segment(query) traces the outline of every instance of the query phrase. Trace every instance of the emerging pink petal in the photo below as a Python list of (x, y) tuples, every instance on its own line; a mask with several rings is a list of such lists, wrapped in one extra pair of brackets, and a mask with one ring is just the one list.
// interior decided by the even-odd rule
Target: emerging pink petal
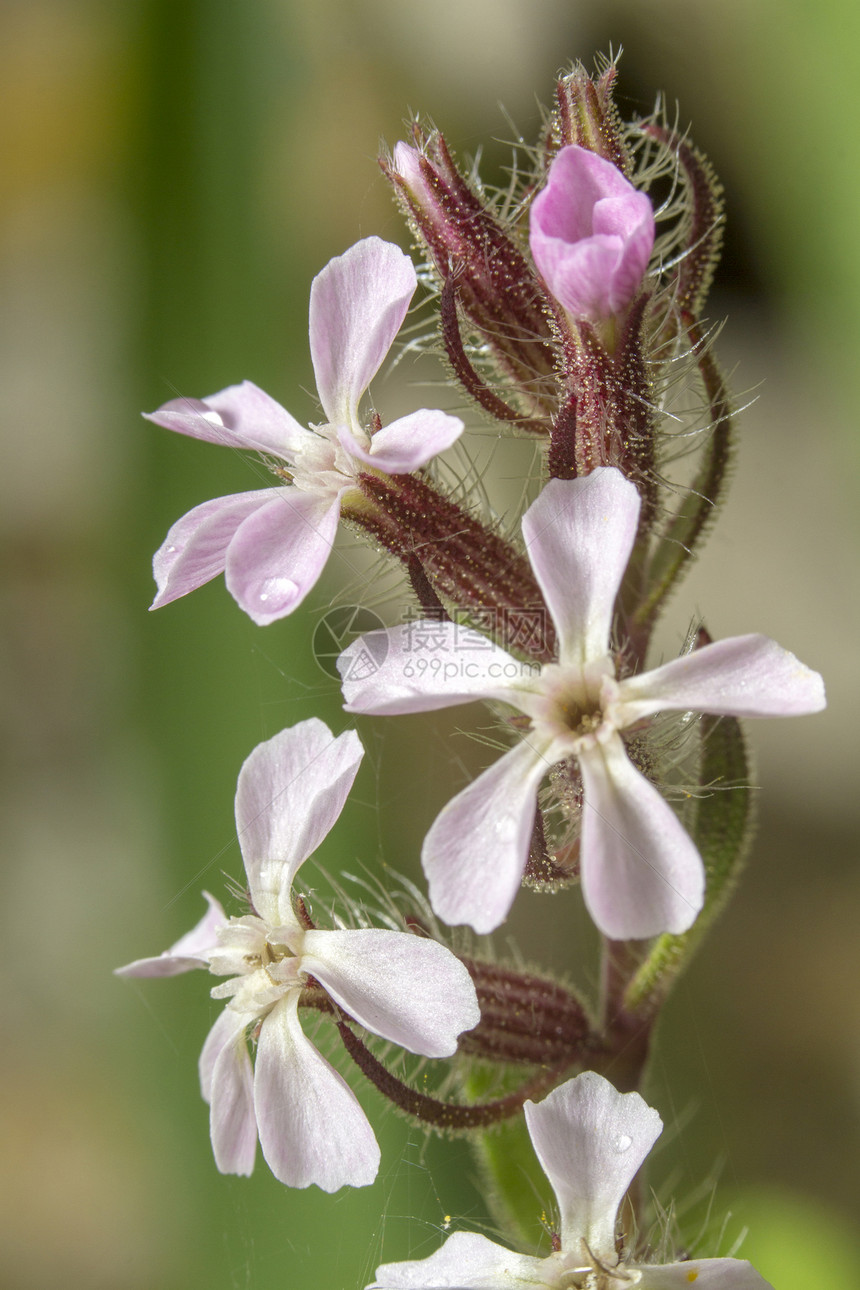
[(374, 236), (361, 240), (341, 256), (334, 258), (313, 280), (310, 298), (310, 347), (319, 396), (328, 422), (337, 425), (354, 425), (359, 401), (383, 362), (404, 319), (418, 281), (411, 260), (398, 247)]
[(297, 870), (330, 831), (341, 812), (363, 756), (363, 749), (356, 733), (348, 730), (336, 738), (318, 718), (310, 718), (258, 745), (247, 758), (239, 774), (235, 804), (236, 827), (253, 901), (258, 913), (274, 925), (291, 923), (294, 919), (289, 892)]
[(216, 929), (226, 922), (227, 918), (221, 905), (210, 893), (203, 891), (207, 904), (207, 912), (195, 927), (159, 956), (138, 960), (114, 970), (115, 975), (126, 977), (153, 978), (167, 977), (208, 966), (206, 952), (217, 945)]
[(227, 550), (225, 571), (227, 587), (242, 608), (259, 625), (266, 625), (292, 612), (314, 587), (333, 547), (340, 514), (340, 501), (289, 487), (268, 491), (268, 501), (241, 525)]
[(373, 435), (369, 451), (362, 447), (346, 427), (342, 427), (339, 432), (340, 441), (347, 452), (368, 466), (391, 475), (406, 474), (425, 466), (434, 457), (451, 446), (460, 436), (464, 428), (462, 421), (441, 411), (422, 409), (399, 419), (385, 426)]
[(190, 592), (224, 571), (227, 550), (239, 527), (254, 513), (271, 502), (274, 493), (270, 488), (213, 499), (192, 509), (171, 527), (164, 542), (153, 558), (153, 571), (158, 591), (151, 608), (156, 609)]
[(622, 312), (637, 292), (648, 265), (655, 234), (653, 211), (648, 197), (634, 188), (614, 164), (579, 146), (563, 147), (551, 163), (546, 186), (533, 201), (530, 222), (530, 244), (534, 261), (553, 295), (573, 316), (598, 320)]
[(560, 663), (584, 666), (607, 655), (616, 596), (635, 540), (640, 504), (638, 489), (615, 468), (598, 468), (588, 475), (571, 481), (550, 480), (522, 519), (522, 527), (529, 558), (560, 636)]
[(607, 1080), (593, 1072), (586, 1072), (553, 1090), (541, 1103), (525, 1102), (526, 1123), (537, 1155), (557, 1197), (561, 1219), (562, 1248), (587, 1256), (586, 1249), (578, 1244), (584, 1240), (592, 1254), (610, 1264), (616, 1260), (615, 1229), (617, 1211), (632, 1180), (663, 1128), (659, 1114), (647, 1105), (638, 1093), (620, 1094)]
[(434, 1254), (425, 1259), (379, 1266), (376, 1271), (376, 1281), (365, 1290), (538, 1290), (556, 1285), (556, 1280), (545, 1279), (547, 1260), (514, 1253), (478, 1234), (454, 1233)]
[(463, 964), (443, 946), (435, 942), (400, 932), (376, 929), (355, 930), (306, 932), (303, 939), (302, 970), (312, 974), (349, 1015), (368, 1029), (412, 1052), (431, 1057), (451, 1056), (456, 1050), (458, 1035), (476, 1026), (481, 1015), (471, 977)]
[(374, 1182), (381, 1157), (371, 1126), (351, 1089), (304, 1035), (298, 1016), (298, 991), (292, 991), (277, 1004), (264, 1020), (259, 1037), (255, 1069), (254, 1096), (261, 1148), (274, 1175), (287, 1185), (302, 1188), (313, 1184), (330, 1193), (344, 1186), (364, 1186)]
[(801, 715), (819, 711), (825, 707), (824, 683), (820, 675), (806, 667), (794, 655), (763, 635), (751, 634), (727, 639), (703, 647), (646, 673), (626, 679), (620, 683), (621, 699), (626, 725), (661, 710), (696, 711), (745, 717), (768, 717)]
[(674, 811), (650, 782), (631, 764), (619, 735), (614, 733), (578, 755), (584, 793), (580, 856), (583, 897), (594, 922), (605, 935), (617, 940), (649, 937), (666, 931), (680, 933), (691, 927), (704, 901), (704, 871), (699, 853)]
[(504, 921), (519, 889), (527, 859), (534, 821), (537, 788), (552, 764), (538, 749), (525, 740), (512, 749), (448, 803), (432, 825), (422, 847), (422, 864), (428, 880), (432, 908), (448, 924), (468, 923), (479, 934), (491, 933)]

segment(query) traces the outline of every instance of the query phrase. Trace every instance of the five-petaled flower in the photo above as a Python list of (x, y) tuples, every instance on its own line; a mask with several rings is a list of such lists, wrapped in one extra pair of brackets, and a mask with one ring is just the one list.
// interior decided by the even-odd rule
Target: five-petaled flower
[(599, 321), (622, 312), (636, 295), (647, 268), (655, 237), (654, 213), (648, 196), (635, 188), (614, 164), (590, 151), (574, 145), (561, 148), (550, 166), (547, 183), (533, 201), (530, 217), (530, 246), (535, 263), (552, 294), (573, 317)]
[(558, 632), (559, 659), (538, 669), (520, 662), (484, 637), (452, 623), (432, 623), (432, 649), (419, 656), (412, 650), (416, 624), (388, 630), (383, 663), (371, 675), (353, 676), (353, 662), (366, 648), (361, 637), (339, 659), (347, 711), (359, 713), (403, 713), (442, 708), (482, 698), (507, 703), (529, 717), (529, 726), (518, 743), (447, 805), (426, 835), (422, 858), (434, 911), (448, 923), (468, 923), (481, 934), (494, 930), (507, 917), (527, 861), (539, 784), (554, 764), (575, 758), (583, 786), (580, 861), (584, 900), (598, 928), (612, 939), (642, 938), (689, 928), (703, 904), (704, 874), (699, 852), (670, 805), (630, 759), (621, 733), (662, 710), (693, 711), (740, 716), (786, 716), (817, 711), (825, 705), (823, 680), (766, 636), (748, 635), (713, 643), (646, 673), (618, 678), (610, 645), (615, 600), (636, 535), (640, 504), (636, 487), (614, 468), (601, 468), (578, 480), (551, 480), (522, 519), (529, 558)]
[[(117, 971), (123, 976), (167, 976), (201, 966), (230, 979), (212, 990), (212, 997), (229, 1001), (206, 1040), (200, 1059), (201, 1092), (210, 1103), (212, 1145), (220, 1171), (247, 1175), (253, 1170), (257, 1136), (273, 1173), (285, 1184), (302, 1188), (314, 1183), (327, 1191), (370, 1184), (376, 1176), (380, 1153), (373, 1131), (353, 1092), (305, 1035), (298, 1015), (308, 978), (327, 995), (331, 1005), (379, 1036), (421, 1055), (440, 1058), (455, 1053), (458, 1035), (476, 1025), (481, 1015), (467, 968), (441, 944), (403, 932), (371, 928), (324, 930), (308, 927), (293, 902), (292, 887), (297, 870), (330, 830), (341, 811), (364, 752), (354, 731), (335, 737), (319, 719), (309, 719), (256, 747), (241, 769), (236, 796), (236, 821), (253, 912), (229, 919), (212, 896), (202, 922), (162, 956), (136, 961)], [(257, 1038), (253, 1069), (247, 1045), (248, 1031)]]
[(463, 422), (436, 410), (416, 410), (369, 435), (358, 412), (362, 399), (397, 335), (418, 282), (410, 260), (397, 246), (369, 236), (332, 261), (313, 280), (310, 297), (310, 350), (325, 423), (307, 428), (250, 381), (201, 400), (176, 399), (149, 415), (149, 419), (174, 431), (212, 442), (262, 453), (285, 485), (217, 498), (194, 508), (173, 525), (152, 563), (158, 590), (152, 609), (181, 597), (224, 571), (228, 590), (256, 623), (264, 626), (292, 612), (317, 582), (333, 545), (341, 511), (353, 495), (361, 505), (369, 504), (358, 492), (357, 475), (366, 471), (390, 475), (407, 474), (425, 465), (461, 435)]
[(635, 1261), (616, 1240), (617, 1214), (628, 1188), (663, 1127), (660, 1117), (637, 1093), (619, 1094), (611, 1084), (595, 1072), (586, 1072), (553, 1090), (541, 1103), (525, 1102), (525, 1116), (534, 1149), (554, 1192), (559, 1212), (559, 1247), (545, 1257), (517, 1254), (479, 1234), (454, 1233), (436, 1253), (425, 1259), (384, 1265), (377, 1269), (376, 1280), (367, 1290), (566, 1290), (625, 1290), (635, 1284), (645, 1290), (768, 1290), (769, 1285), (747, 1261), (731, 1258), (691, 1259), (660, 1265)]

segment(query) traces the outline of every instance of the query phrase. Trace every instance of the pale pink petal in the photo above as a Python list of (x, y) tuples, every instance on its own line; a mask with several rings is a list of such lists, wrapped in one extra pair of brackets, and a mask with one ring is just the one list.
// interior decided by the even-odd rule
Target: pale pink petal
[(227, 550), (237, 531), (244, 521), (272, 501), (273, 489), (264, 489), (213, 499), (193, 508), (172, 526), (164, 542), (153, 558), (153, 572), (158, 590), (151, 608), (156, 609), (203, 585), (224, 570)]
[(319, 396), (329, 424), (353, 425), (360, 400), (385, 358), (404, 319), (418, 281), (411, 260), (398, 247), (374, 236), (360, 241), (339, 257), (334, 258), (313, 280), (310, 297), (310, 347)]
[(653, 210), (647, 195), (636, 190), (612, 163), (579, 146), (567, 146), (558, 153), (549, 170), (547, 184), (533, 201), (530, 219), (530, 244), (535, 263), (553, 295), (574, 316), (600, 320), (624, 309), (634, 297), (648, 266), (655, 235)]
[(480, 934), (492, 932), (504, 921), (519, 889), (527, 859), (534, 821), (537, 788), (552, 763), (524, 739), (447, 804), (432, 826), (422, 846), (422, 864), (429, 883), (429, 896), (434, 912), (448, 924), (468, 923)]
[(616, 468), (598, 468), (588, 475), (574, 480), (550, 480), (523, 517), (522, 526), (529, 557), (559, 634), (561, 665), (584, 665), (607, 655), (615, 600), (636, 535), (640, 503), (636, 487)]
[(431, 1057), (451, 1056), (457, 1049), (457, 1037), (477, 1024), (481, 1017), (474, 986), (466, 967), (441, 944), (406, 933), (375, 929), (333, 931), (307, 931), (303, 937), (302, 970), (314, 976), (349, 1015), (366, 1028), (412, 1052)]
[(340, 512), (340, 498), (323, 497), (291, 487), (270, 490), (268, 505), (261, 508), (240, 526), (226, 552), (226, 585), (243, 610), (259, 625), (266, 625), (291, 613), (314, 587), (333, 548)]
[(210, 1131), (215, 1161), (220, 1172), (248, 1175), (253, 1171), (256, 1151), (257, 1131), (253, 1098), (253, 1073), (245, 1036), (245, 1031), (248, 1019), (226, 1008), (210, 1031), (200, 1058), (201, 1088), (205, 1099), (210, 1102)]
[(391, 475), (406, 474), (423, 467), (438, 454), (451, 446), (460, 436), (464, 428), (462, 421), (441, 411), (420, 410), (399, 419), (384, 427), (373, 435), (369, 451), (362, 447), (346, 427), (340, 427), (339, 434), (341, 444), (348, 453), (370, 467)]
[(363, 757), (363, 749), (356, 733), (350, 730), (336, 737), (320, 719), (310, 718), (258, 745), (245, 760), (239, 775), (235, 803), (236, 827), (254, 905), (259, 915), (274, 925), (290, 925), (293, 917), (288, 895), (296, 872), (331, 829), (340, 814)]
[(375, 1282), (365, 1290), (509, 1290), (539, 1290), (543, 1287), (556, 1287), (559, 1283), (559, 1266), (552, 1261), (514, 1253), (478, 1234), (455, 1233), (433, 1254), (426, 1259), (383, 1265), (377, 1268)]
[(541, 1103), (525, 1102), (525, 1116), (534, 1149), (557, 1197), (561, 1220), (562, 1250), (587, 1264), (589, 1252), (609, 1264), (616, 1260), (615, 1225), (617, 1211), (632, 1180), (662, 1130), (662, 1119), (637, 1093), (619, 1094), (607, 1080), (593, 1072), (586, 1072), (556, 1088)]
[[(645, 205), (650, 208), (649, 199), (633, 187), (620, 170), (611, 162), (589, 150), (573, 145), (561, 149), (551, 164), (546, 185), (532, 203), (531, 222), (541, 233), (574, 243), (596, 232), (622, 235), (631, 224), (637, 222)], [(605, 215), (602, 222), (595, 220), (595, 210), (601, 202), (614, 201), (620, 204), (614, 219)]]
[(646, 673), (626, 679), (620, 683), (622, 710), (626, 725), (660, 710), (690, 710), (744, 717), (790, 716), (816, 712), (825, 707), (824, 683), (820, 675), (803, 665), (794, 655), (763, 635), (750, 634), (713, 643)]
[(223, 422), (234, 434), (240, 445), (250, 446), (290, 461), (314, 436), (310, 430), (301, 424), (284, 408), (255, 384), (247, 380), (240, 384), (229, 387), (205, 399), (205, 403), (220, 416)]
[(254, 1096), (261, 1147), (274, 1176), (287, 1185), (301, 1188), (314, 1184), (331, 1193), (343, 1186), (364, 1186), (374, 1182), (381, 1156), (372, 1129), (352, 1090), (303, 1034), (298, 1015), (298, 991), (292, 991), (276, 1004), (263, 1022), (258, 1043), (255, 1070)]
[(224, 1046), (244, 1034), (250, 1020), (248, 1016), (243, 1017), (233, 1009), (225, 1008), (220, 1014), (208, 1033), (198, 1063), (201, 1092), (204, 1101), (210, 1104), (213, 1073), (216, 1062)]
[(216, 930), (227, 922), (227, 918), (220, 903), (206, 891), (202, 892), (208, 905), (207, 911), (197, 925), (166, 951), (156, 957), (138, 960), (114, 970), (116, 975), (126, 977), (155, 978), (172, 976), (191, 970), (208, 966), (206, 952), (218, 944)]
[(151, 414), (144, 414), (146, 419), (179, 433), (234, 448), (258, 450), (289, 459), (310, 435), (310, 431), (303, 427), (279, 404), (249, 380), (239, 385), (229, 387), (202, 400), (182, 398), (170, 401)]
[(621, 238), (595, 235), (569, 246), (557, 239), (548, 240), (541, 257), (541, 272), (551, 292), (571, 315), (596, 320), (615, 312), (612, 305), (613, 295), (612, 286), (623, 261), (624, 245)]
[(540, 671), (535, 666), (518, 661), (481, 634), (453, 623), (423, 620), (368, 634), (355, 640), (339, 658), (338, 667), (342, 677), (346, 712), (398, 714), (439, 709), (483, 698), (497, 699), (519, 707), (517, 685), (522, 687)]
[(664, 932), (680, 933), (692, 926), (704, 900), (704, 870), (698, 851), (669, 804), (629, 760), (620, 737), (614, 733), (594, 747), (578, 754), (584, 793), (580, 857), (583, 898), (593, 920), (604, 934), (614, 939), (646, 938)]
[(638, 1267), (641, 1277), (638, 1283), (642, 1290), (774, 1290), (773, 1286), (760, 1275), (748, 1261), (730, 1258), (706, 1259), (692, 1259), (661, 1266), (647, 1265)]
[[(638, 194), (640, 200), (638, 221), (630, 220), (625, 229), (623, 249), (610, 281), (606, 301), (607, 312), (615, 314), (622, 312), (637, 293), (647, 270), (655, 238), (655, 223), (650, 201), (642, 194)], [(617, 204), (607, 201), (599, 203), (595, 211), (595, 226), (598, 230), (601, 222), (608, 224), (616, 220)], [(596, 307), (601, 308), (603, 303), (595, 302)]]

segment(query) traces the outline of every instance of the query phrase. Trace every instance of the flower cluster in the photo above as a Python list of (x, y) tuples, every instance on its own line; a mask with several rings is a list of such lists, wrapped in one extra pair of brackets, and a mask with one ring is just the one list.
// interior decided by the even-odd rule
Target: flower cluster
[[(634, 1283), (657, 1290), (696, 1285), (751, 1290), (767, 1285), (744, 1261), (691, 1258), (660, 1264), (631, 1239), (624, 1198), (637, 1208), (634, 1177), (663, 1126), (637, 1092), (617, 1093), (602, 1071), (632, 1089), (641, 1081), (659, 1008), (694, 944), (738, 877), (750, 828), (748, 769), (740, 718), (810, 714), (825, 706), (822, 678), (766, 636), (754, 634), (714, 642), (700, 625), (680, 657), (649, 666), (653, 628), (722, 496), (733, 431), (730, 401), (700, 321), (720, 242), (720, 190), (704, 160), (660, 118), (623, 126), (613, 105), (614, 65), (592, 78), (578, 67), (558, 82), (555, 109), (518, 190), (496, 200), (464, 175), (442, 135), (419, 124), (380, 163), (416, 240), (443, 351), (461, 392), (504, 431), (532, 436), (543, 451), (542, 485), (521, 517), (521, 541), (471, 499), (448, 489), (431, 463), (463, 434), (460, 418), (425, 408), (386, 425), (364, 400), (407, 315), (420, 275), (400, 248), (369, 236), (327, 265), (310, 288), (310, 350), (324, 421), (307, 429), (250, 381), (201, 400), (173, 400), (149, 418), (178, 433), (259, 453), (276, 485), (203, 503), (175, 523), (154, 561), (158, 608), (224, 571), (229, 592), (260, 626), (293, 612), (321, 576), (341, 518), (402, 566), (411, 590), (410, 620), (350, 643), (339, 659), (346, 713), (384, 716), (482, 702), (490, 705), (511, 747), (444, 807), (425, 838), (422, 857), (429, 888), (397, 926), (370, 927), (362, 917), (317, 928), (295, 876), (336, 822), (358, 771), (363, 749), (353, 730), (336, 736), (315, 717), (280, 732), (252, 752), (239, 773), (235, 820), (247, 878), (248, 909), (230, 917), (211, 895), (202, 921), (163, 954), (120, 968), (122, 976), (161, 977), (199, 968), (225, 979), (211, 993), (226, 1004), (202, 1048), (200, 1074), (216, 1163), (223, 1172), (251, 1173), (258, 1139), (273, 1174), (290, 1186), (364, 1186), (376, 1177), (380, 1149), (351, 1086), (304, 1030), (309, 1017), (340, 1039), (346, 1057), (390, 1102), (425, 1126), (476, 1134), (521, 1116), (557, 1200), (559, 1222), (550, 1254), (517, 1253), (477, 1235), (457, 1233), (427, 1259), (379, 1267), (375, 1290), (540, 1286), (560, 1290), (610, 1290)], [(491, 934), (505, 922), (523, 882), (551, 891), (576, 881), (601, 938), (603, 994), (590, 1002), (551, 977), (459, 940), (454, 954), (439, 921)], [(681, 367), (707, 411), (693, 483), (673, 481), (662, 401)], [(421, 1087), (367, 1035), (434, 1062), (457, 1058)], [(493, 1067), (505, 1093), (481, 1102), (468, 1076), (475, 1060)], [(672, 174), (673, 198), (655, 209), (645, 182)], [(489, 1181), (497, 1198), (512, 1190), (502, 1160)], [(685, 766), (685, 804), (671, 799), (679, 755)]]

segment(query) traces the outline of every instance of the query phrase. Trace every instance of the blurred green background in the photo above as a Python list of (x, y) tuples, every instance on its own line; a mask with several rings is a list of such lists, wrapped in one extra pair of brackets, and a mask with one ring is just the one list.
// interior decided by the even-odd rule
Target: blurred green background
[[(203, 395), (247, 376), (304, 419), (314, 414), (306, 325), (309, 281), (324, 263), (364, 234), (406, 240), (374, 161), (380, 137), (394, 143), (410, 108), (431, 114), (462, 154), (483, 147), (487, 174), (500, 176), (513, 126), (531, 139), (558, 69), (622, 45), (620, 106), (628, 114), (647, 111), (662, 88), (726, 182), (730, 235), (712, 316), (730, 316), (719, 349), (746, 403), (735, 490), (712, 540), (669, 610), (665, 646), (673, 650), (697, 610), (716, 636), (760, 629), (826, 674), (831, 706), (824, 716), (754, 728), (762, 822), (747, 883), (668, 1008), (648, 1093), (668, 1124), (652, 1179), (670, 1184), (680, 1203), (701, 1192), (725, 1227), (721, 1253), (749, 1226), (743, 1251), (780, 1290), (860, 1285), (856, 1214), (860, 1064), (857, 829), (857, 353), (860, 343), (859, 10), (848, 0), (430, 0), (7, 0), (0, 11), (3, 64), (0, 121), (0, 403), (6, 452), (0, 485), (6, 551), (2, 587), (3, 1048), (0, 1058), (0, 1266), (9, 1289), (355, 1290), (380, 1261), (429, 1254), (446, 1222), (483, 1223), (466, 1145), (430, 1143), (367, 1097), (384, 1152), (376, 1186), (335, 1196), (283, 1190), (260, 1164), (252, 1180), (220, 1178), (212, 1164), (195, 1060), (214, 1011), (203, 976), (133, 986), (111, 977), (112, 966), (166, 947), (201, 915), (200, 889), (241, 873), (231, 811), (237, 768), (257, 741), (313, 713), (344, 729), (336, 688), (311, 659), (311, 627), (325, 606), (358, 585), (351, 546), (328, 568), (311, 611), (261, 631), (239, 612), (220, 580), (150, 617), (150, 557), (174, 519), (205, 498), (258, 485), (249, 462), (144, 424), (138, 414), (178, 394)], [(325, 861), (334, 869), (386, 862), (414, 873), (422, 834), (451, 791), (447, 763), (484, 755), (455, 730), (462, 717), (363, 723), (369, 763)], [(548, 928), (546, 899), (524, 895), (510, 931), (528, 956), (563, 967), (570, 943), (589, 942), (573, 898)], [(395, 401), (436, 405), (406, 363)]]

